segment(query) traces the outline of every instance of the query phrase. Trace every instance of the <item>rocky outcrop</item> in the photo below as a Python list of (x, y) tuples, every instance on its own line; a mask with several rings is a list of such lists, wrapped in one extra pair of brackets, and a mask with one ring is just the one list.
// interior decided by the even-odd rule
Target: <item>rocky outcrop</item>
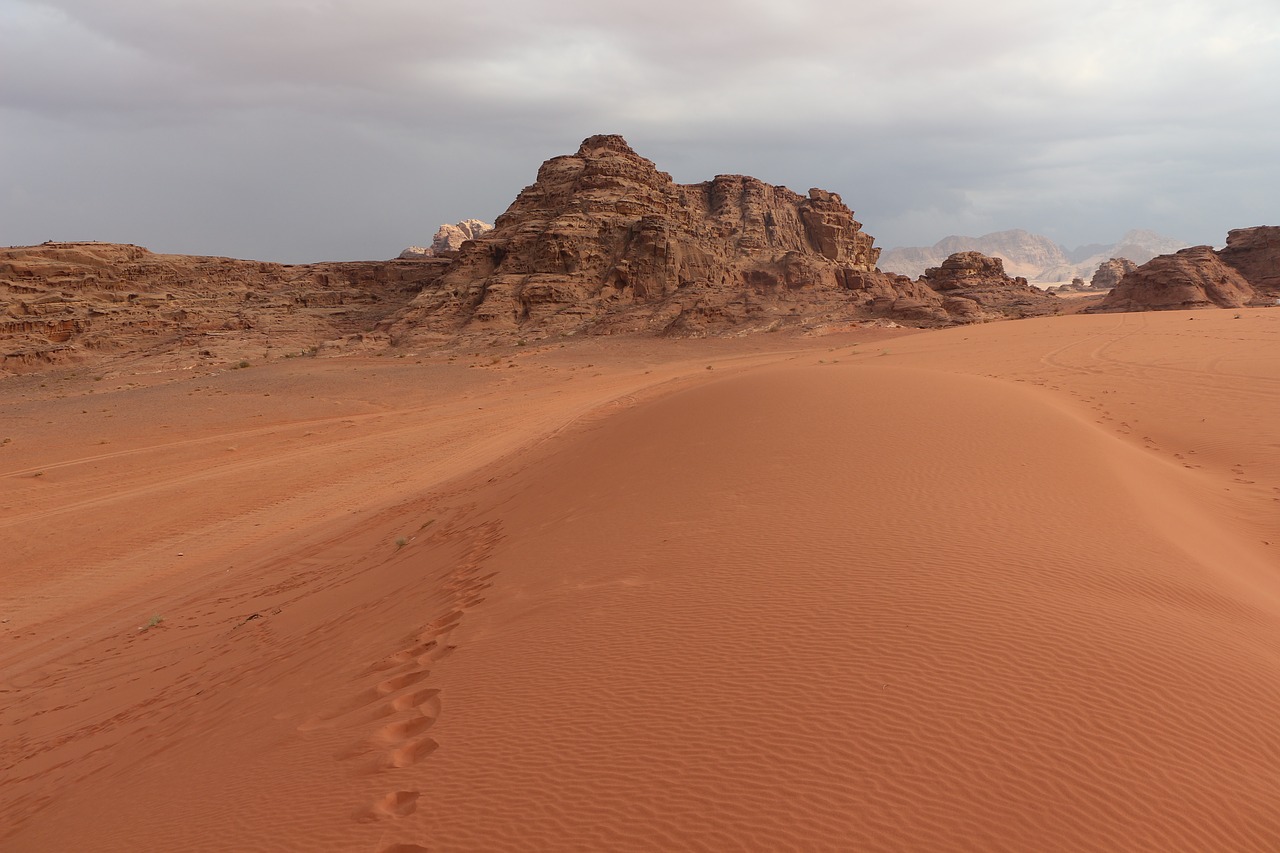
[(1091, 292), (1091, 287), (1078, 277), (1073, 279), (1069, 284), (1050, 286), (1046, 289), (1046, 293), (1057, 294), (1065, 294), (1084, 293)]
[(816, 330), (885, 318), (923, 327), (1054, 313), (1056, 300), (1005, 274), (999, 261), (972, 252), (956, 255), (918, 281), (878, 270), (879, 250), (838, 194), (814, 188), (804, 195), (742, 175), (721, 175), (699, 184), (679, 185), (616, 136), (593, 136), (575, 154), (549, 159), (492, 228), (474, 219), (443, 228), (430, 252), (395, 261), (288, 265), (219, 258), (154, 254), (138, 246), (95, 243), (57, 243), (0, 250), (0, 371), (19, 371), (65, 361), (87, 362), (125, 355), (166, 356), (172, 364), (258, 360), (305, 350), (340, 351), (409, 343), (465, 343), (473, 337), (633, 333), (696, 336), (791, 328)]
[(1262, 226), (1229, 231), (1226, 246), (1216, 254), (1222, 261), (1238, 271), (1252, 286), (1258, 301), (1265, 302), (1280, 298), (1280, 226)]
[(1091, 281), (1087, 283), (1081, 278), (1075, 278), (1068, 284), (1047, 287), (1047, 292), (1060, 295), (1079, 294), (1104, 294), (1110, 292), (1125, 274), (1136, 268), (1136, 264), (1126, 258), (1112, 258), (1100, 264), (1094, 273)]
[(942, 325), (995, 316), (1000, 308), (947, 313), (943, 298), (925, 283), (883, 273), (876, 268), (879, 251), (838, 194), (812, 188), (806, 196), (741, 175), (722, 175), (700, 184), (679, 185), (614, 135), (587, 138), (575, 154), (550, 159), (495, 224), (495, 229), (463, 245), (450, 269), (389, 326), (394, 340), (404, 342), (431, 335), (478, 333), (607, 334), (621, 332), (696, 335), (883, 316), (922, 325)]
[(400, 253), (399, 260), (414, 260), (432, 257), (452, 257), (467, 240), (474, 239), (493, 229), (493, 225), (477, 219), (467, 219), (455, 224), (442, 224), (437, 231), (429, 247), (411, 246)]
[(1154, 258), (1125, 275), (1112, 291), (1092, 312), (1112, 312), (1189, 309), (1216, 307), (1230, 308), (1275, 305), (1280, 297), (1280, 227), (1268, 226), (1230, 231), (1225, 249), (1216, 252), (1211, 246), (1197, 246)]
[(1157, 257), (1127, 274), (1103, 302), (1091, 309), (1094, 313), (1222, 307), (1238, 308), (1247, 305), (1255, 294), (1249, 283), (1237, 270), (1223, 262), (1209, 245), (1185, 248), (1174, 254)]
[(1100, 264), (1091, 279), (1090, 284), (1090, 290), (1097, 292), (1103, 292), (1113, 290), (1125, 276), (1137, 268), (1138, 264), (1127, 258), (1112, 258)]
[(943, 308), (952, 316), (973, 322), (1014, 317), (1030, 317), (1051, 315), (1061, 312), (1061, 304), (1057, 297), (1030, 285), (1024, 277), (1011, 278), (1005, 272), (1002, 259), (970, 251), (951, 254), (940, 266), (926, 270), (920, 281), (944, 298)]
[(90, 362), (125, 354), (165, 353), (210, 363), (304, 350), (331, 340), (368, 331), (409, 302), (425, 284), (440, 276), (448, 261), (330, 263), (287, 265), (220, 258), (155, 254), (139, 246), (98, 243), (52, 243), (39, 246), (0, 249), (0, 371), (17, 372), (65, 362)]

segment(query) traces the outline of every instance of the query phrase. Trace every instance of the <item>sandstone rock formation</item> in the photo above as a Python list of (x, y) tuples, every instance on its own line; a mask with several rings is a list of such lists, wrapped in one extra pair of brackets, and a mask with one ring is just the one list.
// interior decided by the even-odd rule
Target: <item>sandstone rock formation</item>
[(1047, 292), (1058, 294), (1101, 294), (1110, 292), (1124, 275), (1137, 267), (1135, 263), (1125, 258), (1111, 258), (1099, 265), (1090, 282), (1086, 283), (1082, 278), (1075, 278), (1068, 284), (1047, 287)]
[(952, 316), (969, 321), (980, 321), (1010, 317), (1027, 317), (1052, 315), (1061, 312), (1061, 303), (1056, 297), (1028, 284), (1024, 277), (1010, 278), (1005, 272), (1002, 259), (986, 256), (978, 252), (961, 252), (950, 255), (939, 267), (927, 269), (920, 281), (944, 297), (943, 308)]
[(0, 250), (0, 372), (17, 372), (68, 361), (85, 362), (128, 353), (179, 352), (196, 359), (237, 361), (253, 352), (255, 358), (267, 350), (306, 349), (345, 335), (364, 333), (408, 302), (424, 284), (439, 276), (448, 262), (365, 262), (286, 265), (220, 258), (154, 254), (139, 246), (98, 243), (54, 243)]
[(1090, 282), (1090, 289), (1097, 292), (1109, 291), (1115, 288), (1124, 276), (1135, 270), (1139, 263), (1122, 257), (1109, 259), (1099, 265)]
[(939, 325), (998, 315), (997, 300), (976, 313), (968, 303), (954, 302), (960, 313), (948, 314), (942, 297), (923, 283), (877, 271), (878, 250), (837, 194), (812, 188), (806, 196), (741, 175), (722, 175), (700, 184), (678, 185), (618, 136), (602, 135), (586, 139), (575, 154), (550, 159), (497, 222), (494, 230), (465, 244), (447, 273), (419, 296), (391, 327), (393, 339), (406, 342), (422, 335), (527, 330), (561, 334), (633, 332), (696, 335), (807, 322), (889, 317), (923, 325)]
[(1077, 277), (1067, 284), (1050, 286), (1045, 289), (1045, 292), (1052, 294), (1065, 294), (1090, 292), (1090, 287), (1081, 278)]
[(57, 243), (0, 250), (0, 370), (14, 372), (66, 361), (86, 362), (119, 356), (165, 354), (189, 367), (206, 358), (214, 364), (307, 349), (364, 348), (421, 341), (450, 343), (470, 337), (634, 333), (693, 336), (791, 328), (823, 329), (883, 318), (924, 327), (1054, 313), (1056, 300), (1006, 275), (1000, 262), (975, 253), (956, 255), (917, 281), (877, 270), (878, 250), (838, 194), (813, 188), (805, 195), (749, 177), (725, 174), (699, 184), (679, 185), (616, 136), (593, 136), (575, 154), (549, 159), (492, 228), (475, 219), (442, 228), (433, 247), (406, 260), (288, 265), (229, 259), (155, 254), (137, 246), (95, 243)]
[(463, 243), (492, 230), (494, 226), (477, 219), (467, 219), (455, 224), (442, 224), (435, 234), (430, 247), (410, 246), (400, 253), (399, 259), (413, 260), (431, 257), (450, 257), (460, 249)]
[(1125, 275), (1114, 289), (1092, 312), (1115, 312), (1275, 305), (1280, 298), (1280, 227), (1267, 226), (1230, 231), (1225, 249), (1216, 252), (1211, 246), (1195, 246), (1155, 258)]
[(1233, 230), (1228, 233), (1225, 247), (1217, 253), (1221, 260), (1241, 273), (1254, 289), (1259, 300), (1263, 302), (1280, 296), (1280, 226), (1263, 226)]

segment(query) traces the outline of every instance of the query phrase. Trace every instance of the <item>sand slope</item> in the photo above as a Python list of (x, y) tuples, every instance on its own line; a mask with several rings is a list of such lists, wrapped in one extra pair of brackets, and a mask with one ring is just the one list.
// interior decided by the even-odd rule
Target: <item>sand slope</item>
[[(57, 460), (89, 452), (75, 435), (5, 477), (5, 543), (60, 590), (42, 599), (39, 573), (6, 567), (23, 599), (7, 597), (0, 720), (6, 733), (0, 836), (5, 849), (481, 850), (720, 849), (1001, 850), (1273, 850), (1280, 846), (1280, 583), (1276, 556), (1280, 447), (1268, 431), (1280, 415), (1279, 315), (1184, 314), (1058, 318), (934, 332), (881, 342), (747, 343), (606, 343), (518, 356), (517, 367), (377, 366), (380, 391), (347, 362), (289, 367), (307, 375), (234, 377), (245, 392), (293, 395), (264, 434), (242, 406), (188, 445), (146, 445), (153, 479), (122, 463), (100, 482)], [(109, 527), (150, 511), (192, 528), (180, 571)], [(56, 513), (102, 527), (119, 552), (96, 557), (89, 533), (64, 568), (32, 532)], [(182, 503), (199, 481), (252, 508), (201, 521), (213, 501)], [(258, 461), (238, 474), (208, 450), (234, 432)], [(331, 392), (338, 421), (300, 407), (306, 379)], [(158, 411), (173, 410), (183, 384), (151, 390)], [(87, 398), (23, 403), (28, 418)], [(40, 494), (66, 475), (67, 499)], [(405, 399), (428, 376), (439, 392)], [(138, 631), (153, 610), (165, 621)]]

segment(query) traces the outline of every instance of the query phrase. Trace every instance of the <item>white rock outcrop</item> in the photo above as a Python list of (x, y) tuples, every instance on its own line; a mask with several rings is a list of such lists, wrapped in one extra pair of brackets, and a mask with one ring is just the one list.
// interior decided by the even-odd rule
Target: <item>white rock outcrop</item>
[(417, 259), (440, 256), (445, 253), (457, 252), (465, 241), (473, 239), (493, 229), (493, 225), (477, 219), (467, 219), (454, 224), (442, 224), (435, 234), (430, 247), (410, 246), (400, 253), (399, 259)]

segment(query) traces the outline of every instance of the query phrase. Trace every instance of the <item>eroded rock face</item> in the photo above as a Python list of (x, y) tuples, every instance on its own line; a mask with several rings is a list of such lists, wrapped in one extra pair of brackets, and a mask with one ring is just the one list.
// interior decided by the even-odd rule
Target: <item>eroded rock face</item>
[(427, 288), (390, 328), (394, 339), (405, 342), (423, 335), (481, 332), (603, 333), (626, 332), (697, 335), (809, 322), (885, 317), (925, 326), (1003, 315), (997, 301), (979, 312), (962, 302), (949, 314), (942, 297), (926, 284), (876, 270), (879, 252), (838, 194), (812, 188), (806, 196), (741, 175), (722, 175), (700, 184), (679, 185), (617, 136), (595, 136), (584, 141), (576, 154), (550, 159), (495, 224), (495, 230), (468, 242), (437, 285)]
[(1210, 245), (1185, 248), (1174, 254), (1157, 257), (1127, 274), (1104, 301), (1090, 311), (1097, 312), (1191, 309), (1214, 307), (1243, 307), (1253, 298), (1253, 290), (1248, 281), (1234, 268), (1224, 263)]
[(1138, 264), (1126, 258), (1112, 258), (1099, 265), (1090, 282), (1090, 289), (1096, 291), (1109, 291), (1115, 288), (1124, 276), (1137, 269)]
[(1229, 231), (1227, 236), (1226, 247), (1217, 253), (1221, 260), (1238, 271), (1250, 284), (1261, 299), (1280, 297), (1280, 226), (1263, 226)]
[(1061, 303), (1056, 297), (1029, 284), (1024, 277), (1012, 278), (1005, 273), (1002, 259), (988, 256), (972, 251), (953, 253), (940, 266), (926, 270), (920, 281), (944, 297), (944, 309), (951, 315), (971, 322), (1016, 317), (1047, 316), (1061, 312)]
[(1100, 264), (1094, 273), (1091, 281), (1087, 283), (1081, 278), (1075, 278), (1068, 284), (1046, 288), (1047, 292), (1057, 294), (1083, 294), (1106, 293), (1113, 289), (1123, 276), (1137, 267), (1136, 263), (1124, 258), (1112, 258)]
[(1197, 246), (1154, 258), (1126, 274), (1103, 302), (1090, 310), (1094, 312), (1114, 312), (1274, 305), (1280, 297), (1280, 227), (1267, 226), (1230, 231), (1225, 249), (1216, 252), (1211, 246)]
[(424, 284), (439, 276), (448, 262), (363, 262), (287, 265), (221, 258), (155, 254), (139, 246), (99, 243), (52, 243), (39, 246), (0, 249), (0, 371), (17, 372), (70, 361), (89, 362), (123, 354), (171, 352), (194, 359), (231, 360), (308, 349), (329, 340), (366, 332), (410, 301)]

